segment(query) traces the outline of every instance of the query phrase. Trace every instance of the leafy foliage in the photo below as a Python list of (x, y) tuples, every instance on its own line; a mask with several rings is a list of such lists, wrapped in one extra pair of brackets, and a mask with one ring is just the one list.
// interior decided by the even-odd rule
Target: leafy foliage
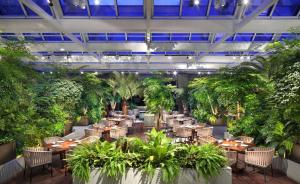
[(208, 179), (219, 174), (220, 169), (224, 167), (227, 161), (222, 150), (214, 145), (205, 145), (200, 147), (193, 145), (182, 145), (172, 144), (170, 139), (162, 132), (158, 132), (154, 129), (148, 134), (149, 140), (146, 142), (138, 138), (132, 138), (122, 139), (112, 143), (104, 142), (100, 142), (93, 144), (78, 146), (68, 158), (68, 163), (73, 172), (73, 176), (82, 181), (87, 181), (89, 180), (91, 168), (101, 168), (101, 170), (105, 175), (116, 179), (121, 175), (125, 174), (127, 168), (132, 167), (139, 169), (151, 177), (157, 168), (161, 168), (162, 178), (161, 178), (163, 182), (170, 183), (179, 175), (180, 167), (196, 169), (198, 175)]

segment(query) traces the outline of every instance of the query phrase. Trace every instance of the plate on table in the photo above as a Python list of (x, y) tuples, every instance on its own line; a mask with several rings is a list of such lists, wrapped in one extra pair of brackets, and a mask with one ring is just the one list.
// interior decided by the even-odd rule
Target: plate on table
[(241, 144), (242, 147), (248, 147), (248, 145), (246, 144)]
[(237, 140), (234, 142), (241, 143), (244, 141), (238, 140)]
[(57, 141), (57, 143), (63, 143), (65, 141)]
[(229, 144), (221, 144), (221, 146), (229, 147), (231, 145)]
[(60, 145), (59, 144), (55, 144), (51, 146), (54, 148), (60, 147)]
[(77, 140), (73, 142), (77, 143), (80, 143), (82, 141), (79, 140)]
[(72, 147), (76, 147), (78, 145), (76, 144), (71, 144), (68, 146)]

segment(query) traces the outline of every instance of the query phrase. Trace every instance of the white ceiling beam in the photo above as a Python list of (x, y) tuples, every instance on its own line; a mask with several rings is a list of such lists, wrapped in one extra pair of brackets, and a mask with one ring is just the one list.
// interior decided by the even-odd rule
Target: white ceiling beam
[(74, 42), (78, 44), (82, 49), (86, 49), (87, 46), (78, 39), (78, 38), (64, 30), (59, 21), (55, 19), (51, 16), (46, 13), (48, 12), (46, 12), (34, 2), (31, 0), (20, 0), (21, 2), (33, 11), (42, 18), (48, 22), (51, 26), (52, 27), (57, 31), (63, 33), (68, 37)]
[[(248, 16), (246, 17), (241, 21), (237, 20), (237, 24), (236, 22), (233, 26), (233, 32), (225, 33), (222, 38), (210, 46), (209, 51), (214, 51), (221, 43), (225, 41), (230, 37), (233, 35), (231, 34), (238, 32), (244, 27), (248, 24), (254, 19), (258, 16), (264, 11), (270, 7), (275, 3), (278, 1), (276, 0), (266, 0)], [(204, 54), (199, 57), (199, 60), (203, 58), (203, 57), (208, 54)]]
[[(134, 19), (130, 20), (118, 19), (103, 20), (97, 19), (60, 19), (59, 22), (60, 29), (68, 33), (102, 33), (109, 32), (107, 33), (134, 32), (146, 32), (147, 28), (153, 32), (157, 32), (174, 33), (178, 32), (185, 33), (231, 33), (235, 31), (233, 27), (236, 21), (228, 19), (217, 19), (186, 20), (181, 19), (173, 20), (161, 20), (151, 19), (151, 13), (150, 15), (150, 19), (146, 21), (142, 19)], [(298, 17), (292, 18), (293, 17), (281, 19), (273, 18), (271, 19), (265, 19), (263, 18), (250, 20), (246, 26), (240, 27), (239, 32), (249, 33), (279, 33), (288, 32), (289, 27), (296, 27), (300, 26), (300, 22)], [(0, 29), (4, 32), (21, 32), (37, 32), (41, 33), (46, 32), (58, 32), (58, 29), (48, 22), (42, 19), (0, 19)], [(50, 16), (52, 20), (53, 22), (53, 17)], [(54, 19), (56, 23), (58, 22)]]
[[(106, 43), (108, 42), (101, 43), (89, 42), (88, 46), (88, 50), (91, 52), (115, 51), (124, 51), (147, 52), (148, 48), (146, 43), (136, 43), (132, 42), (116, 43)], [(196, 42), (192, 43), (151, 43), (149, 47), (154, 48), (158, 51), (194, 51), (196, 50), (200, 52), (209, 52), (210, 47), (211, 43), (203, 43)], [(27, 44), (32, 52), (53, 51), (57, 51), (62, 47), (71, 52), (76, 52), (81, 51), (76, 43), (70, 43), (66, 42), (62, 43), (51, 43), (42, 43), (38, 44), (38, 43), (31, 44), (31, 43)], [(242, 43), (222, 43), (212, 51), (216, 52), (246, 51), (250, 48), (251, 42), (246, 42)], [(250, 51), (264, 52), (264, 50), (259, 48)], [(269, 43), (263, 43), (263, 45), (267, 45)]]
[(52, 0), (52, 6), (50, 6), (50, 7), (54, 13), (54, 17), (57, 19), (61, 19), (63, 17), (63, 13), (62, 8), (60, 4), (59, 0)]

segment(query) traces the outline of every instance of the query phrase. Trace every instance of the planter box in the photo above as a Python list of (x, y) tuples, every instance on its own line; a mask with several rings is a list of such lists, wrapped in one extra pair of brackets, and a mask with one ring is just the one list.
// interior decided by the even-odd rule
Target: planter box
[(1, 165), (16, 158), (16, 145), (14, 141), (9, 143), (1, 145), (0, 146), (0, 165)]
[[(160, 178), (161, 172), (160, 174), (160, 169), (157, 169), (152, 179), (148, 176), (144, 174), (140, 171), (136, 169), (131, 168), (127, 170), (126, 174), (123, 175), (116, 179), (112, 179), (105, 176), (99, 172), (99, 169), (94, 169), (91, 173), (90, 180), (87, 184), (161, 184)], [(196, 173), (195, 170), (191, 169), (182, 169), (178, 177), (172, 184), (232, 184), (232, 172), (230, 167), (227, 167), (222, 169), (220, 175), (211, 179), (207, 182), (201, 177), (198, 178)], [(73, 183), (76, 184), (82, 184), (81, 182), (73, 178)]]
[(5, 183), (11, 179), (12, 178), (16, 176), (20, 173), (24, 171), (25, 164), (24, 162), (24, 158), (22, 157), (20, 157), (15, 159), (5, 163), (5, 164), (0, 165), (0, 183)]
[(292, 160), (298, 162), (296, 163), (300, 163), (300, 144), (295, 144), (292, 151), (291, 156), (291, 158)]
[(291, 179), (297, 182), (298, 183), (300, 183), (300, 173), (299, 175), (300, 168), (300, 164), (291, 160), (282, 158), (280, 157), (278, 157), (273, 159), (273, 169), (279, 170), (280, 171), (284, 173)]

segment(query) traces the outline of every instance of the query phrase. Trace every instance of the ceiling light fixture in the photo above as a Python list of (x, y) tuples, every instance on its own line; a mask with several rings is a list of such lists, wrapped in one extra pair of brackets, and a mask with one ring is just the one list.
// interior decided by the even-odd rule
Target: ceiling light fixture
[(52, 70), (51, 72), (50, 70), (50, 74), (53, 74)]
[(46, 58), (43, 56), (40, 58), (43, 60)]
[(140, 74), (138, 73), (140, 72), (135, 72), (136, 75)]
[(247, 56), (247, 60), (251, 60), (251, 57), (249, 56)]
[(244, 60), (244, 56), (241, 56), (240, 59), (243, 60)]
[(170, 56), (166, 57), (170, 60), (172, 59), (172, 56)]
[(98, 74), (97, 70), (96, 72), (94, 72), (95, 75), (99, 75)]
[(95, 0), (94, 3), (96, 5), (100, 5), (100, 0)]
[(191, 60), (193, 57), (192, 56), (188, 56), (187, 59)]
[(201, 75), (201, 72), (199, 70), (198, 75)]
[(64, 48), (60, 48), (60, 51), (65, 51), (65, 49)]
[(194, 0), (194, 5), (197, 6), (200, 4), (200, 0)]
[(84, 72), (82, 71), (79, 73), (84, 74)]
[(249, 0), (242, 0), (243, 4), (246, 5), (249, 3)]
[(173, 74), (175, 77), (177, 75), (177, 71), (174, 71)]
[(236, 56), (233, 56), (233, 59), (236, 60), (237, 59)]

